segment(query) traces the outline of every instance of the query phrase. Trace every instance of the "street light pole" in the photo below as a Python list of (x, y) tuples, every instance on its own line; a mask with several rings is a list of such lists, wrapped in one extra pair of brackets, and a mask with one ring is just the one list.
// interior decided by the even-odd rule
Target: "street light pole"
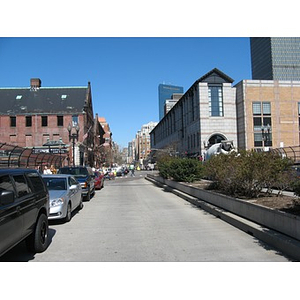
[(73, 153), (73, 166), (75, 166), (75, 145), (76, 139), (78, 142), (79, 134), (79, 128), (78, 123), (75, 128), (76, 132), (77, 133), (72, 133), (72, 128), (73, 130), (74, 126), (72, 127), (70, 123), (67, 128), (69, 133), (69, 141), (73, 140), (72, 141)]
[(268, 124), (267, 126), (263, 126), (261, 127), (262, 135), (263, 147), (265, 151), (266, 142), (269, 140), (270, 137), (270, 134), (271, 126)]

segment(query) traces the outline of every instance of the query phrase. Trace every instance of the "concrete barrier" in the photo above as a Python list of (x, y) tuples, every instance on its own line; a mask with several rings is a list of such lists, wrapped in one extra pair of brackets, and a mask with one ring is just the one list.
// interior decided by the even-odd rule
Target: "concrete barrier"
[(295, 215), (276, 210), (248, 202), (248, 201), (227, 196), (210, 191), (197, 188), (181, 183), (165, 179), (159, 176), (147, 174), (148, 177), (163, 184), (178, 190), (182, 192), (223, 209), (248, 220), (254, 222), (281, 233), (289, 236), (299, 241), (300, 241), (300, 217)]

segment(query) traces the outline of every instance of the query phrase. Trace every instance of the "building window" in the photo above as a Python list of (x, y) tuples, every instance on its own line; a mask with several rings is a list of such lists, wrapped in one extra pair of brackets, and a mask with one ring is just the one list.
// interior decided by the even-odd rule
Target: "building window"
[(78, 115), (73, 115), (72, 118), (72, 126), (75, 127), (78, 125)]
[(261, 115), (261, 102), (253, 102), (253, 115)]
[(270, 102), (262, 102), (263, 114), (264, 115), (271, 115), (271, 106)]
[(254, 131), (260, 131), (262, 126), (262, 118), (260, 117), (253, 117)]
[(10, 119), (10, 127), (16, 127), (16, 117), (15, 116), (11, 116)]
[(262, 139), (262, 134), (260, 133), (254, 133), (254, 147), (261, 147), (263, 146)]
[(223, 99), (222, 86), (209, 86), (208, 89), (209, 106), (209, 110), (210, 116), (217, 116), (221, 117), (224, 116), (223, 111)]
[(32, 116), (26, 116), (26, 127), (31, 127), (32, 125)]
[(271, 113), (271, 103), (269, 102), (254, 102), (252, 103), (253, 115), (253, 119), (254, 141), (254, 147), (261, 147), (272, 146), (272, 135), (271, 128), (272, 124)]
[(44, 127), (48, 126), (48, 116), (43, 116), (41, 117), (42, 125), (41, 123), (42, 127)]
[(13, 134), (14, 135), (10, 135), (10, 143), (12, 143), (13, 144), (17, 142), (17, 136)]
[(57, 126), (63, 126), (64, 125), (63, 122), (64, 124), (63, 120), (63, 116), (57, 116)]
[(47, 143), (50, 139), (50, 138), (49, 134), (43, 134), (43, 144)]

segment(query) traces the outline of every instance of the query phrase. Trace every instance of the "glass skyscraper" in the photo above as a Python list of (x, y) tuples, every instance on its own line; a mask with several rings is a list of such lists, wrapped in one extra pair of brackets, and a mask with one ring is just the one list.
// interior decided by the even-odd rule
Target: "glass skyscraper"
[(252, 75), (252, 79), (265, 80), (300, 80), (300, 37), (260, 37), (256, 38), (250, 38), (251, 52)]
[(170, 85), (160, 84), (159, 85), (158, 89), (159, 97), (159, 120), (161, 120), (164, 116), (164, 111), (165, 103), (167, 99), (171, 99), (172, 94), (183, 93), (183, 87)]

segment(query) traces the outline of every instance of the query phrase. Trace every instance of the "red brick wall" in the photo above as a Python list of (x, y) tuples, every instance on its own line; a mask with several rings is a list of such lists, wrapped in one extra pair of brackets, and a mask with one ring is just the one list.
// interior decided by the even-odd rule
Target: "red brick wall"
[[(16, 115), (16, 127), (10, 127), (10, 116), (0, 116), (0, 143), (6, 143), (20, 146), (21, 147), (36, 147), (41, 146), (46, 143), (48, 137), (51, 141), (58, 140), (61, 136), (63, 143), (69, 144), (69, 133), (67, 129), (68, 124), (72, 122), (72, 115), (64, 115), (64, 124), (61, 128), (57, 126), (57, 115), (48, 115), (48, 127), (41, 127), (41, 115), (32, 115), (32, 127), (26, 127), (26, 119), (24, 115)], [(79, 123), (80, 127), (79, 136), (79, 141), (82, 141), (83, 136), (84, 132), (84, 116), (79, 114)]]

